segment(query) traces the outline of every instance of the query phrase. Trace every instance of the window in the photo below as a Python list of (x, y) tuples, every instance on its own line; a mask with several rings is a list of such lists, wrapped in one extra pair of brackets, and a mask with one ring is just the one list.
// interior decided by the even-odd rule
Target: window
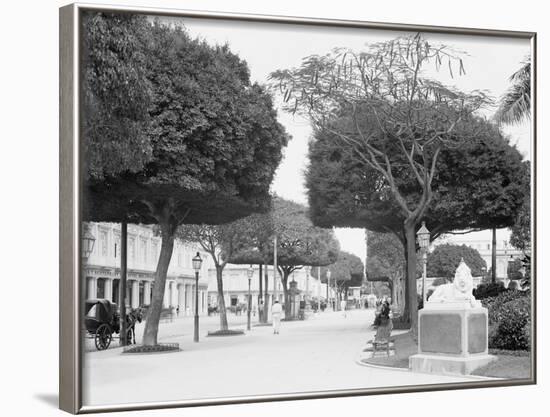
[(120, 257), (120, 235), (116, 233), (115, 232), (114, 239), (114, 244), (113, 249), (114, 257), (116, 258)]
[(154, 240), (153, 239), (152, 246), (152, 253), (153, 261), (156, 262), (157, 262), (158, 258), (158, 242)]
[(130, 260), (133, 261), (135, 258), (136, 253), (135, 252), (135, 238), (130, 236), (128, 246), (128, 250), (129, 254), (128, 255)]
[(143, 263), (147, 263), (147, 240), (143, 238), (141, 239), (140, 240), (141, 258), (141, 259)]
[(106, 257), (108, 254), (108, 246), (107, 238), (108, 240), (107, 232), (105, 231), (101, 231), (100, 234), (100, 242), (101, 252), (101, 256)]

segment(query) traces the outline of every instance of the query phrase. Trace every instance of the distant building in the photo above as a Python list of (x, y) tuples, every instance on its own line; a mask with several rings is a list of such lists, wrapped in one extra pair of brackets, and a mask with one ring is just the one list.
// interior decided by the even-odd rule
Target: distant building
[[(224, 268), (223, 275), (224, 301), (227, 308), (235, 309), (237, 305), (247, 305), (248, 301), (248, 271), (251, 265), (239, 265), (229, 264)], [(308, 279), (305, 267), (292, 273), (289, 278), (289, 282), (293, 280), (297, 282), (297, 287), (301, 292), (302, 300), (307, 295), (309, 299), (320, 297), (326, 299), (326, 284), (320, 283), (317, 278), (310, 275)], [(253, 273), (250, 283), (250, 291), (252, 298), (252, 310), (257, 312), (259, 296), (259, 265), (252, 265)], [(208, 304), (215, 307), (218, 303), (217, 286), (216, 269), (211, 267), (209, 271), (208, 296)], [(273, 267), (268, 265), (268, 293), (271, 304), (274, 291), (273, 284)], [(284, 294), (280, 278), (277, 279), (276, 290), (278, 300), (282, 303), (284, 302)], [(265, 294), (265, 279), (262, 277), (262, 293)], [(262, 267), (262, 276), (266, 273)]]
[[(198, 287), (199, 314), (206, 314), (209, 305), (213, 306), (217, 305), (217, 291), (216, 270), (210, 255), (195, 244), (184, 244), (176, 239), (168, 271), (163, 302), (163, 308), (179, 309), (179, 315), (193, 315), (195, 298), (195, 272), (192, 267), (192, 259), (198, 251), (203, 260)], [(93, 251), (83, 265), (83, 275), (85, 282), (85, 299), (105, 298), (119, 304), (120, 260), (120, 224), (112, 223), (88, 223), (90, 231), (95, 238)], [(126, 305), (133, 308), (150, 305), (157, 263), (160, 254), (161, 238), (155, 234), (152, 226), (128, 224), (128, 259)], [(247, 304), (249, 265), (237, 265), (229, 264), (224, 268), (223, 277), (225, 303), (227, 307)], [(296, 280), (302, 298), (307, 294), (309, 298), (326, 297), (326, 284), (322, 284), (313, 276), (306, 277), (306, 272), (303, 268), (291, 274), (289, 281)], [(258, 265), (253, 265), (254, 272), (251, 282), (252, 308), (257, 311), (259, 289), (258, 275), (259, 271)], [(268, 291), (271, 300), (273, 292), (273, 269), (270, 265), (268, 269), (269, 280)], [(284, 303), (284, 295), (280, 280), (277, 279), (277, 298)], [(332, 290), (328, 296), (333, 297)]]
[[(85, 293), (86, 299), (95, 298), (105, 298), (119, 304), (120, 260), (120, 224), (110, 223), (89, 223), (90, 231), (96, 239), (93, 251), (83, 266), (83, 276), (86, 284)], [(194, 306), (195, 272), (192, 267), (191, 259), (199, 252), (203, 262), (198, 286), (199, 294), (199, 314), (206, 314), (207, 304), (208, 272), (212, 264), (210, 256), (193, 244), (186, 244), (176, 241), (168, 271), (163, 302), (163, 308), (179, 309), (180, 315), (194, 315)], [(160, 254), (161, 238), (155, 235), (152, 226), (128, 224), (128, 259), (126, 304), (133, 308), (150, 305), (158, 259)]]
[[(465, 234), (458, 234), (454, 235), (450, 234), (445, 235), (435, 241), (434, 246), (445, 243), (461, 245), (465, 245), (477, 250), (485, 261), (487, 265), (487, 272), (491, 268), (492, 250), (492, 230), (485, 230), (483, 231), (473, 232)], [(497, 279), (504, 282), (507, 287), (508, 282), (507, 271), (509, 262), (521, 257), (523, 255), (521, 251), (511, 246), (509, 242), (510, 238), (510, 233), (509, 229), (497, 229), (496, 234), (496, 275)]]

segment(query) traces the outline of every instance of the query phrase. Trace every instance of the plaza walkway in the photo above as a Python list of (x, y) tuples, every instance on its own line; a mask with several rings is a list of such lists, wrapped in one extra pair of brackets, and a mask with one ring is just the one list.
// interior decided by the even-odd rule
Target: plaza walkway
[[(254, 327), (243, 336), (221, 337), (205, 337), (206, 331), (218, 329), (218, 316), (201, 318), (201, 341), (193, 344), (193, 318), (182, 318), (161, 325), (159, 342), (179, 342), (182, 352), (145, 355), (123, 355), (120, 348), (97, 352), (84, 353), (83, 391), (84, 405), (95, 405), (211, 398), (336, 390), (471, 381), (466, 377), (436, 376), (396, 370), (359, 366), (356, 360), (366, 340), (372, 338), (374, 332), (369, 329), (374, 311), (354, 310), (345, 318), (338, 312), (324, 312), (305, 321), (283, 322), (280, 335), (273, 335), (271, 327)], [(230, 328), (246, 329), (246, 316), (230, 315)]]

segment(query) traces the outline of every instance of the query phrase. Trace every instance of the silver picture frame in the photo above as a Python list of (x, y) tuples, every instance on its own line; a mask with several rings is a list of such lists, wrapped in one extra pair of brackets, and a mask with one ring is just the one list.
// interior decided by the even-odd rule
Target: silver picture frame
[[(537, 154), (536, 145), (537, 138), (536, 125), (537, 115), (536, 94), (537, 33), (530, 32), (416, 25), (359, 21), (320, 19), (301, 17), (258, 15), (142, 7), (128, 7), (96, 4), (76, 3), (59, 8), (59, 54), (59, 70), (60, 88), (59, 95), (60, 117), (59, 156), (60, 160), (59, 205), (59, 253), (59, 408), (73, 414), (100, 412), (169, 408), (291, 400), (296, 400), (459, 389), (484, 388), (536, 384), (537, 376), (536, 293), (537, 289), (536, 268), (536, 175)], [(532, 219), (532, 256), (535, 260), (532, 264), (532, 298), (533, 302), (531, 377), (526, 379), (500, 380), (482, 380), (464, 383), (450, 383), (416, 386), (399, 386), (370, 389), (343, 389), (339, 391), (280, 394), (260, 396), (248, 396), (244, 394), (238, 397), (161, 402), (129, 403), (105, 406), (83, 406), (82, 401), (82, 372), (81, 320), (83, 309), (81, 298), (82, 290), (81, 269), (81, 157), (79, 124), (80, 120), (80, 38), (81, 15), (85, 11), (104, 11), (193, 18), (203, 18), (243, 22), (311, 25), (321, 27), (332, 27), (437, 33), (464, 35), (475, 35), (513, 39), (528, 39), (531, 44), (533, 69), (531, 130), (532, 134)]]

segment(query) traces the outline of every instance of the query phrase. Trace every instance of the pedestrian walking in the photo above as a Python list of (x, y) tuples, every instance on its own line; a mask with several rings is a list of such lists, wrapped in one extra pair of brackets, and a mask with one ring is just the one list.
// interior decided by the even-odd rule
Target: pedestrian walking
[(346, 311), (347, 303), (345, 299), (342, 299), (340, 303), (341, 309), (343, 313), (344, 318), (346, 318)]
[(272, 307), (272, 319), (274, 334), (279, 334), (281, 317), (282, 311), (282, 307), (278, 300), (276, 300)]

